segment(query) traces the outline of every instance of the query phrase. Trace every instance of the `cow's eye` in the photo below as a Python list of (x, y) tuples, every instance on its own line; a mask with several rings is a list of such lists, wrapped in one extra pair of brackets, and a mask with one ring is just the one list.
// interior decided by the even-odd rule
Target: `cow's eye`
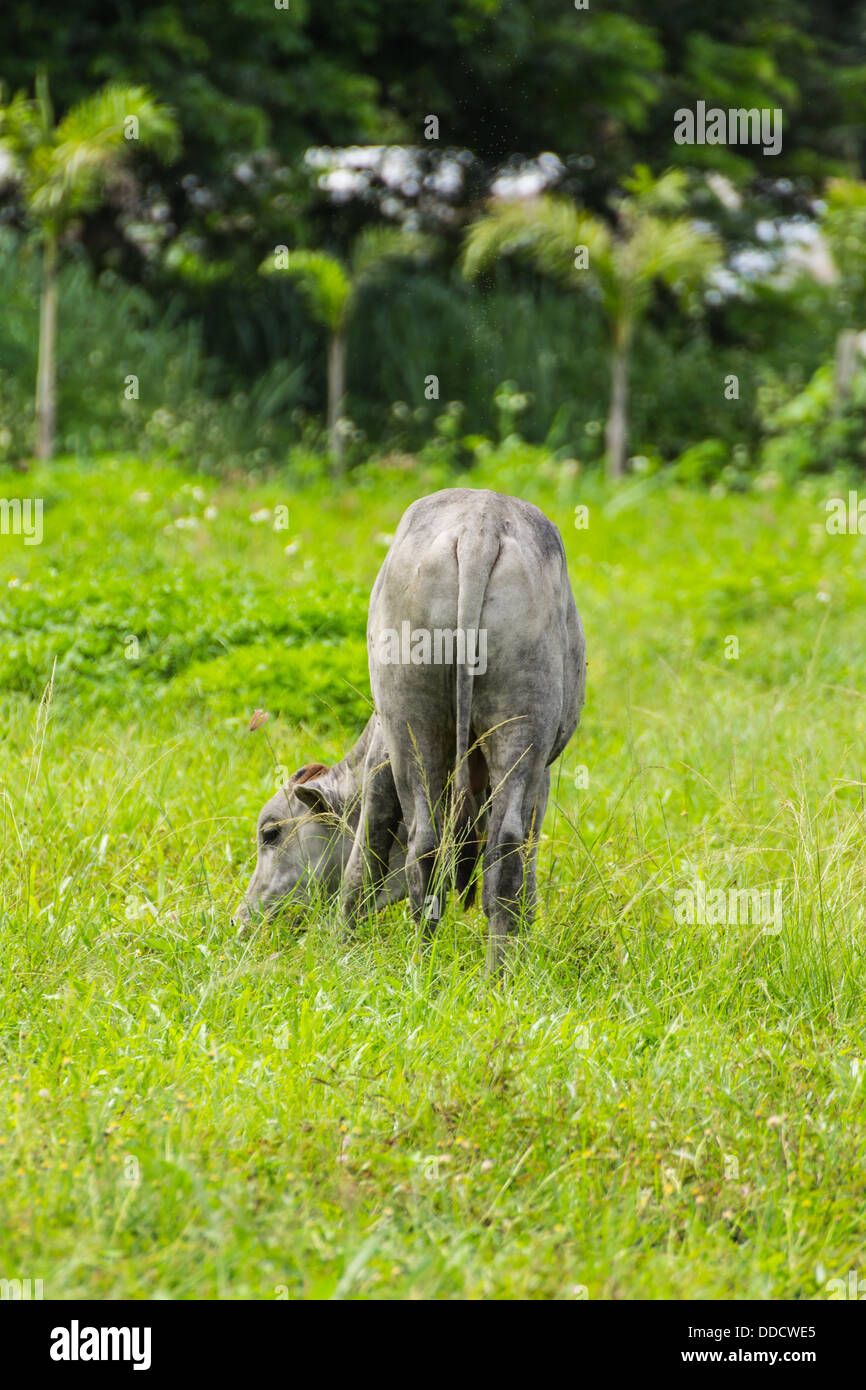
[(278, 840), (280, 833), (280, 825), (276, 822), (270, 822), (262, 827), (260, 831), (260, 837), (262, 842), (266, 844), (272, 844)]

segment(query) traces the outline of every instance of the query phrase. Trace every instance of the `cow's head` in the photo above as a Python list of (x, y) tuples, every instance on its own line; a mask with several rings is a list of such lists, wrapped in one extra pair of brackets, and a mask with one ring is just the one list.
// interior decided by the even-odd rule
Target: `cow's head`
[(346, 789), (339, 771), (314, 762), (296, 771), (289, 780), (264, 806), (258, 818), (256, 867), (234, 920), (243, 931), (255, 916), (273, 917), (283, 906), (309, 904), (316, 890), (330, 895), (338, 890), (345, 862), (351, 849), (352, 832), (345, 819)]

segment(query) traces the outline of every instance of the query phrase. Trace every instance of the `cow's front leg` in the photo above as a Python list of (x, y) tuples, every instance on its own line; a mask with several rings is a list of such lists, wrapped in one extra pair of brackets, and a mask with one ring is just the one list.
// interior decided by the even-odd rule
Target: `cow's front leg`
[(342, 913), (345, 928), (350, 934), (361, 919), (370, 915), (375, 909), (377, 896), (388, 876), (390, 855), (401, 818), (400, 806), (395, 794), (382, 785), (374, 784), (363, 792), (358, 824), (351, 852), (344, 871), (342, 897)]

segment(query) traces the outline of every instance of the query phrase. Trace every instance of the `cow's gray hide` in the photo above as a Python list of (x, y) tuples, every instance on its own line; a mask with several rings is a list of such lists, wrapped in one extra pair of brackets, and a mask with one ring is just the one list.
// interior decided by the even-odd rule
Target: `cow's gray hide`
[[(284, 906), (309, 904), (314, 896), (330, 897), (339, 892), (358, 826), (361, 783), (367, 761), (393, 786), (377, 715), (372, 716), (357, 742), (342, 761), (330, 767), (315, 762), (298, 769), (289, 780), (263, 807), (257, 822), (257, 865), (233, 920), (244, 930), (256, 913), (270, 916)], [(406, 897), (405, 860), (406, 829), (400, 822), (388, 847), (389, 866), (376, 891), (376, 909)]]
[(242, 912), (303, 894), (311, 876), (336, 889), (341, 879), (345, 919), (353, 924), (368, 907), (401, 896), (400, 843), (406, 844), (405, 876), (413, 916), (430, 931), (442, 913), (451, 864), (459, 892), (469, 888), (484, 829), (482, 902), (489, 924), (488, 969), (500, 968), (504, 939), (523, 909), (530, 918), (535, 906), (535, 852), (549, 792), (549, 768), (575, 731), (585, 695), (585, 646), (558, 531), (539, 509), (524, 501), (488, 491), (449, 489), (417, 501), (404, 514), (372, 592), (368, 625), (368, 654), (375, 712), (356, 747), (335, 768), (301, 772), (265, 808), (259, 822), (259, 857)]

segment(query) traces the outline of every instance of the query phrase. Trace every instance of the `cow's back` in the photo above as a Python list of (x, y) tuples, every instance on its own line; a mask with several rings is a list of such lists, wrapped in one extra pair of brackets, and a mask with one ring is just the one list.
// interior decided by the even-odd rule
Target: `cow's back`
[[(530, 720), (535, 738), (544, 726), (545, 762), (553, 761), (575, 730), (583, 701), (585, 670), (583, 637), (567, 573), (560, 532), (538, 508), (522, 500), (485, 490), (449, 489), (418, 500), (405, 512), (372, 593), (368, 631), (371, 681), (375, 704), (387, 726), (395, 723), (441, 729), (441, 742), (453, 757), (459, 674), (456, 662), (413, 661), (412, 649), (423, 658), (422, 642), (412, 643), (412, 633), (429, 632), (431, 656), (435, 656), (436, 633), (463, 631), (463, 639), (476, 666), (471, 682), (471, 722), (475, 737), (504, 720)], [(397, 634), (399, 651), (390, 637), (392, 660), (383, 660), (385, 633)]]

